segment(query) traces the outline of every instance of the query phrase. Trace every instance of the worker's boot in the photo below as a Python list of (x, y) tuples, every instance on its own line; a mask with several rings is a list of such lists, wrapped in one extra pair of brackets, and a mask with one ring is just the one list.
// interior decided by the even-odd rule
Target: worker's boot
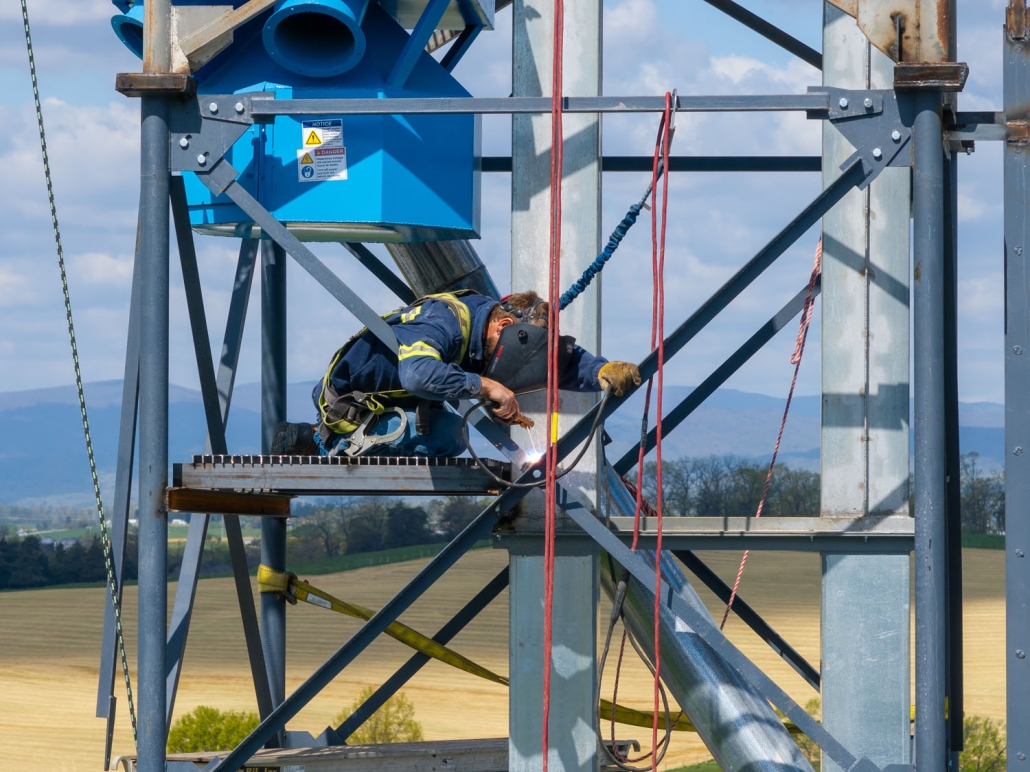
[(294, 423), (282, 421), (278, 424), (272, 441), (270, 455), (319, 455), (319, 450), (313, 438), (313, 425), (306, 423)]

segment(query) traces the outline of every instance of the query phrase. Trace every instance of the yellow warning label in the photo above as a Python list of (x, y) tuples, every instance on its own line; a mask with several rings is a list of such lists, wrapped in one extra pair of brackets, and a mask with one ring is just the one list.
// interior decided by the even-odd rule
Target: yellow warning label
[(314, 162), (310, 154), (305, 152), (303, 156), (300, 161), (300, 163), (305, 164), (310, 164), (314, 163)]
[(323, 144), (321, 139), (316, 131), (312, 130), (309, 134), (305, 142), (305, 146), (317, 146)]

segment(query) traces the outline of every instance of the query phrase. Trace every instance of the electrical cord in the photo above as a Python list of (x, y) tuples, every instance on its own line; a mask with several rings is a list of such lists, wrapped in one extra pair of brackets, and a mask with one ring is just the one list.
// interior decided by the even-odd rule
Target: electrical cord
[[(479, 399), (463, 414), (461, 430), (463, 443), (473, 459), (477, 462), (482, 469), (500, 485), (509, 488), (532, 488), (543, 487), (546, 483), (546, 479), (541, 479), (533, 482), (523, 483), (512, 482), (502, 478), (485, 465), (472, 446), (468, 430), (469, 418), (475, 410), (485, 407), (491, 401), (486, 399)], [(570, 465), (557, 475), (556, 479), (560, 479), (570, 473), (581, 461), (591, 445), (591, 441), (602, 425), (603, 421), (604, 408), (610, 394), (610, 390), (606, 389), (601, 400), (595, 408), (596, 413), (588, 435), (588, 439)]]
[[(663, 684), (659, 683), (659, 688), (664, 710), (665, 726), (665, 736), (658, 746), (655, 760), (647, 766), (632, 766), (651, 757), (651, 752), (637, 758), (621, 758), (615, 748), (613, 735), (611, 749), (605, 743), (601, 743), (606, 755), (613, 765), (627, 772), (648, 772), (657, 768), (665, 756), (671, 742), (672, 730), (675, 724), (671, 722), (671, 715), (667, 694)], [(614, 594), (612, 610), (598, 667), (597, 688), (600, 694), (606, 661), (608, 656), (616, 622), (621, 619), (624, 625), (623, 607), (628, 585), (629, 573), (624, 571)], [(654, 677), (655, 669), (632, 636), (628, 636), (632, 647)], [(615, 564), (610, 554), (606, 556), (611, 576), (615, 577)], [(599, 734), (603, 735), (602, 726), (604, 718), (598, 715)], [(614, 715), (611, 723), (614, 727)]]

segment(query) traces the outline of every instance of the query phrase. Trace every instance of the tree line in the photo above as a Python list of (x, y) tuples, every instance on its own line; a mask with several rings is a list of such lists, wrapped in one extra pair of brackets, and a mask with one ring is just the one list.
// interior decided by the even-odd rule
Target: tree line
[[(768, 464), (738, 457), (714, 456), (686, 457), (663, 462), (662, 487), (665, 516), (755, 516), (768, 473)], [(979, 453), (969, 452), (960, 457), (961, 520), (963, 532), (981, 534), (1005, 534), (1005, 483), (1003, 470), (988, 471), (981, 465)], [(820, 474), (814, 472), (777, 465), (772, 476), (762, 515), (767, 516), (792, 516), (815, 517), (820, 515)], [(644, 470), (644, 493), (651, 502), (655, 501), (657, 490), (657, 464), (649, 461)]]
[(383, 497), (354, 497), (293, 506), (298, 523), (289, 531), (288, 557), (300, 560), (334, 557), (449, 541), (486, 507), (487, 502), (467, 497), (450, 497), (413, 504), (408, 501)]
[[(68, 547), (59, 544), (48, 554), (43, 550), (40, 537), (27, 536), (23, 538), (0, 538), (0, 589), (26, 589), (53, 585), (106, 582), (107, 576), (102, 541), (96, 536), (86, 543), (80, 542)], [(124, 573), (125, 580), (136, 580), (137, 572), (135, 541), (127, 545)]]
[[(358, 497), (295, 503), (288, 540), (289, 561), (313, 560), (451, 541), (486, 505), (487, 501), (465, 497), (451, 497), (420, 502), (386, 497)], [(753, 516), (758, 508), (769, 467), (755, 460), (715, 455), (674, 459), (663, 462), (663, 502), (666, 516)], [(49, 554), (44, 551), (39, 536), (18, 537), (0, 534), (0, 589), (22, 589), (62, 584), (106, 582), (103, 546), (98, 537), (66, 547), (59, 544)], [(1003, 534), (1005, 529), (1004, 472), (985, 470), (975, 452), (961, 456), (961, 507), (963, 532), (979, 534)], [(820, 474), (778, 465), (771, 479), (763, 516), (819, 516), (820, 512)], [(131, 533), (126, 547), (125, 580), (136, 579), (136, 538)], [(645, 465), (644, 494), (653, 503), (656, 497), (656, 463)], [(170, 545), (169, 569), (174, 575), (181, 560), (181, 545)], [(228, 558), (208, 544), (205, 558), (227, 564)], [(248, 563), (257, 561), (258, 545), (248, 545)]]

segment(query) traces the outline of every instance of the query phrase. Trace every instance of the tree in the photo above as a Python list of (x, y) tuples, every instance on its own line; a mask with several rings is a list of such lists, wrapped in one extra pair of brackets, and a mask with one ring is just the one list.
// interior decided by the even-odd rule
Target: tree
[(169, 753), (188, 753), (206, 751), (221, 751), (233, 749), (256, 728), (259, 722), (258, 715), (253, 712), (221, 711), (213, 707), (201, 705), (176, 720), (169, 731), (167, 749)]
[(485, 508), (485, 504), (482, 500), (465, 497), (447, 497), (438, 503), (435, 514), (438, 529), (448, 541), (452, 539), (459, 533)]
[(34, 536), (29, 536), (17, 543), (13, 560), (10, 566), (10, 572), (8, 586), (13, 589), (20, 589), (45, 586), (49, 581), (49, 568), (47, 556), (42, 551), (40, 539)]
[(341, 528), (347, 543), (347, 554), (351, 554), (382, 550), (386, 548), (389, 507), (385, 497), (369, 497), (356, 504), (352, 504), (344, 509), (341, 519)]
[[(414, 705), (401, 693), (397, 693), (388, 700), (347, 739), (349, 744), (376, 744), (402, 742), (417, 742), (423, 739), (422, 725), (414, 719)], [(377, 689), (370, 685), (362, 691), (354, 703), (340, 711), (334, 718), (334, 724), (338, 726), (348, 719)]]
[(729, 481), (729, 476), (724, 460), (713, 455), (705, 457), (692, 459), (692, 465), (695, 484), (695, 515), (700, 516), (722, 516), (727, 514), (725, 498)]
[(320, 556), (331, 558), (343, 553), (347, 546), (347, 541), (341, 525), (341, 513), (339, 509), (318, 508), (305, 517), (294, 533), (295, 537), (302, 541), (309, 541), (317, 545)]
[(385, 530), (385, 548), (392, 548), (426, 544), (432, 541), (432, 537), (429, 527), (429, 515), (422, 506), (407, 506), (402, 502), (398, 502), (389, 508), (386, 519)]
[(979, 453), (970, 452), (961, 456), (960, 464), (961, 482), (961, 518), (963, 530), (972, 533), (1004, 533), (1004, 481), (1001, 473), (987, 474), (979, 464)]
[(1006, 741), (1003, 723), (996, 722), (989, 718), (974, 715), (965, 717), (963, 729), (964, 750), (960, 753), (960, 772), (1004, 772), (1006, 765)]

